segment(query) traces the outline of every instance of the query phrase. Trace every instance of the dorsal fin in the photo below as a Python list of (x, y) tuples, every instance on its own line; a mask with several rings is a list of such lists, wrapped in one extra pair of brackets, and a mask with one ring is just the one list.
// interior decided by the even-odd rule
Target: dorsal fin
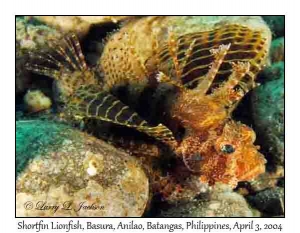
[(25, 65), (27, 69), (39, 74), (45, 75), (51, 77), (55, 79), (59, 79), (62, 72), (70, 72), (79, 71), (83, 72), (88, 69), (79, 43), (78, 39), (75, 34), (68, 34), (59, 41), (52, 40), (48, 42), (48, 51), (43, 52), (35, 54), (31, 53), (30, 52), (31, 60), (35, 60), (36, 64), (29, 63)]
[[(156, 58), (149, 59), (148, 63), (151, 64), (155, 60), (160, 61), (156, 70), (163, 73), (169, 77), (175, 77), (180, 74), (181, 83), (186, 86), (190, 86), (197, 82), (201, 81), (207, 73), (214, 59), (214, 55), (210, 51), (217, 48), (221, 45), (226, 45), (231, 44), (230, 48), (217, 74), (216, 78), (217, 82), (220, 82), (232, 72), (232, 68), (231, 63), (239, 61), (250, 63), (250, 69), (245, 78), (251, 82), (262, 67), (267, 56), (267, 40), (260, 31), (251, 29), (249, 27), (236, 24), (230, 24), (208, 31), (186, 34), (177, 38), (177, 42), (175, 50), (176, 54), (170, 54), (170, 43), (165, 43), (156, 54)], [(179, 71), (175, 67), (180, 67)], [(174, 60), (178, 64), (174, 64)]]
[(99, 83), (99, 82), (93, 69), (88, 68), (86, 63), (78, 40), (75, 34), (68, 34), (63, 38), (59, 41), (49, 41), (47, 51), (34, 54), (30, 54), (31, 58), (31, 62), (26, 64), (26, 68), (31, 71), (38, 74), (48, 76), (58, 81), (60, 91), (58, 92), (62, 95), (60, 99), (65, 102), (67, 98), (77, 90), (80, 86), (90, 84), (95, 84)]

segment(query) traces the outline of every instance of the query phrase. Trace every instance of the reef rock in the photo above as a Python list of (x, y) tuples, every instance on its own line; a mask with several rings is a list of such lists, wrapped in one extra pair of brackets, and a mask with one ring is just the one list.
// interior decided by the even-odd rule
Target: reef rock
[(276, 187), (272, 188), (266, 189), (254, 195), (250, 196), (247, 197), (247, 198), (251, 204), (264, 213), (268, 215), (274, 216), (283, 215), (284, 213), (284, 189), (280, 187)]
[(117, 23), (126, 19), (133, 18), (133, 16), (33, 16), (36, 20), (40, 21), (63, 32), (73, 32), (77, 34), (79, 36), (83, 36), (87, 34), (92, 24), (114, 23)]
[(42, 91), (38, 90), (32, 90), (34, 91), (28, 90), (25, 96), (24, 97), (24, 103), (28, 112), (37, 112), (48, 109), (51, 107), (52, 103), (51, 99), (45, 95)]
[(114, 217), (141, 216), (147, 206), (149, 195), (149, 183), (144, 171), (136, 159), (104, 142), (79, 131), (73, 129), (65, 125), (42, 121), (26, 121), (17, 123), (17, 168), (19, 172), (16, 183), (16, 215), (20, 217), (32, 216), (61, 216), (68, 217), (81, 216)]
[[(253, 116), (256, 130), (258, 138), (262, 141), (262, 149), (266, 151), (266, 157), (269, 162), (275, 162), (276, 164), (283, 165), (284, 161), (284, 70), (284, 63), (279, 64), (277, 63), (270, 68), (271, 71), (278, 70), (281, 72), (273, 72), (281, 76), (273, 76), (272, 79), (274, 80), (265, 83), (254, 90), (252, 96), (252, 100)], [(282, 68), (278, 69), (278, 66)]]
[(18, 17), (16, 19), (16, 40), (17, 48), (18, 48), (17, 52), (22, 54), (32, 50), (41, 49), (39, 48), (46, 46), (50, 39), (51, 40), (57, 40), (62, 37), (61, 33), (54, 29), (49, 27), (46, 25), (41, 25), (32, 23), (31, 21), (26, 18), (22, 18)]
[(18, 17), (16, 19), (16, 95), (23, 92), (32, 85), (32, 78), (30, 72), (26, 71), (25, 65), (29, 60), (29, 52), (34, 52), (41, 48), (45, 48), (48, 41), (52, 39), (57, 39), (61, 38), (61, 34), (57, 31), (45, 25), (38, 25), (30, 23), (31, 22), (24, 18)]
[(161, 214), (162, 217), (253, 217), (253, 213), (243, 196), (233, 191), (229, 186), (217, 184), (208, 194), (205, 198), (179, 204), (166, 211)]

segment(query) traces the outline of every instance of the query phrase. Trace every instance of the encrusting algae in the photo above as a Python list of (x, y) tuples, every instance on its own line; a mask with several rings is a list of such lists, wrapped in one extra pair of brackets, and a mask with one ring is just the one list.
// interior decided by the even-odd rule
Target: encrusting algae
[[(200, 181), (212, 185), (218, 182), (228, 184), (232, 187), (236, 186), (239, 181), (246, 181), (254, 178), (265, 171), (265, 160), (263, 155), (258, 151), (259, 147), (254, 145), (255, 137), (255, 132), (249, 127), (232, 119), (231, 114), (241, 99), (256, 85), (255, 76), (266, 62), (267, 53), (270, 39), (261, 30), (257, 30), (247, 26), (232, 23), (228, 23), (206, 31), (192, 32), (178, 35), (172, 29), (167, 32), (167, 37), (163, 42), (153, 39), (151, 44), (145, 43), (144, 51), (140, 43), (138, 50), (134, 45), (134, 40), (136, 33), (123, 29), (108, 39), (106, 46), (99, 63), (99, 67), (89, 68), (86, 64), (78, 41), (74, 35), (67, 36), (61, 44), (49, 43), (54, 49), (53, 54), (46, 54), (38, 57), (41, 64), (32, 64), (27, 67), (34, 72), (53, 77), (56, 81), (59, 98), (65, 104), (63, 115), (71, 119), (86, 121), (90, 119), (137, 130), (153, 140), (152, 146), (159, 150), (149, 150), (149, 155), (154, 151), (161, 154), (160, 145), (168, 147), (170, 151), (182, 159), (185, 165), (191, 172), (199, 175)], [(126, 149), (130, 143), (126, 143), (126, 135), (118, 145)], [(138, 153), (146, 148), (135, 146), (132, 154)], [(154, 32), (151, 36), (158, 38), (160, 32)], [(96, 168), (92, 166), (90, 171), (92, 175)], [(138, 20), (128, 24), (142, 23)], [(52, 63), (46, 67), (45, 62)], [(151, 52), (147, 51), (151, 46)]]
[[(106, 142), (66, 125), (48, 121), (35, 120), (17, 122), (17, 143), (22, 145), (17, 147), (17, 161), (19, 173), (16, 180), (16, 216), (21, 217), (93, 217), (141, 217), (147, 207), (149, 196), (149, 183), (148, 178), (138, 160), (121, 150), (114, 147)], [(47, 135), (42, 137), (39, 135)], [(26, 159), (24, 155), (28, 155)]]

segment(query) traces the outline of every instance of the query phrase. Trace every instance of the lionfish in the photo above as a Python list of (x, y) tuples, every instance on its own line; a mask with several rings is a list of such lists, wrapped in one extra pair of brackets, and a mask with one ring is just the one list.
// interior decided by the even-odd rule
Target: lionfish
[[(254, 79), (267, 55), (265, 47), (266, 40), (261, 36), (259, 31), (255, 31), (245, 26), (232, 24), (208, 31), (187, 34), (177, 37), (170, 31), (168, 40), (161, 46), (155, 46), (155, 55), (151, 57), (144, 63), (139, 60), (134, 48), (122, 46), (110, 49), (108, 59), (103, 58), (99, 66), (92, 68), (87, 66), (78, 40), (74, 34), (68, 35), (59, 43), (55, 42), (48, 43), (54, 53), (47, 53), (35, 56), (41, 62), (37, 64), (29, 64), (27, 68), (34, 72), (54, 78), (60, 99), (64, 104), (63, 114), (78, 120), (91, 120), (107, 123), (140, 132), (153, 140), (148, 146), (139, 147), (138, 143), (126, 143), (126, 134), (121, 144), (135, 152), (145, 154), (162, 153), (159, 149), (161, 144), (165, 146), (183, 161), (185, 165), (192, 173), (199, 174), (200, 181), (212, 185), (219, 181), (235, 187), (239, 181), (246, 181), (254, 178), (265, 171), (265, 158), (259, 151), (259, 146), (254, 146), (255, 132), (249, 127), (232, 119), (231, 114), (241, 99), (256, 85)], [(144, 75), (138, 78), (131, 72), (133, 68), (128, 60), (128, 54), (135, 55), (129, 57), (135, 59)], [(122, 67), (123, 72), (118, 72), (117, 66)]]

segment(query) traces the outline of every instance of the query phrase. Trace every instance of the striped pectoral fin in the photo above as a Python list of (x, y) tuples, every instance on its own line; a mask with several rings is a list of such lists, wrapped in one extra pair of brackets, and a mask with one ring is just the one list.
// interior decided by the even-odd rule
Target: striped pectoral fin
[[(115, 124), (137, 129), (137, 130), (157, 139), (158, 140), (168, 143), (172, 142), (174, 143), (176, 142), (172, 132), (165, 126), (161, 124), (155, 126), (151, 125), (141, 117), (134, 111), (128, 106), (123, 103), (114, 96), (107, 92), (100, 92), (96, 94), (86, 93), (87, 94), (78, 93), (78, 97), (73, 99), (75, 100), (72, 108), (82, 113), (85, 117), (98, 119), (104, 121), (110, 122)], [(76, 109), (74, 107), (77, 103)]]
[(171, 130), (162, 124), (160, 124), (156, 126), (141, 126), (137, 128), (140, 131), (145, 133), (150, 136), (155, 138), (172, 146), (175, 146), (177, 143)]

